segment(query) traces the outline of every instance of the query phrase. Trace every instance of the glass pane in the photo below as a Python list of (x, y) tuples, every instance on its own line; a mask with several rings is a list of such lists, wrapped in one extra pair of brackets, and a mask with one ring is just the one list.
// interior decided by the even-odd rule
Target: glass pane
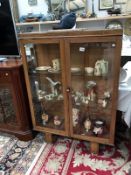
[(14, 109), (13, 100), (12, 96), (11, 91), (10, 89), (6, 87), (4, 88), (5, 87), (0, 87), (0, 123), (7, 123), (9, 124), (13, 122), (13, 123), (16, 122), (16, 117)]
[(64, 122), (64, 104), (62, 88), (62, 81), (61, 66), (60, 51), (59, 44), (54, 44), (50, 43), (52, 44), (46, 44), (26, 45), (26, 53), (28, 56), (28, 70), (31, 87), (34, 112), (35, 113), (36, 125), (54, 129), (63, 130), (65, 129)]
[(72, 97), (72, 112), (73, 134), (83, 135), (94, 136), (105, 137), (103, 138), (109, 137), (109, 132), (112, 113), (113, 103), (113, 81), (114, 69), (115, 51), (115, 47), (116, 47), (115, 43), (101, 42), (97, 43), (74, 43), (70, 45), (71, 47), (70, 53), (71, 75)]

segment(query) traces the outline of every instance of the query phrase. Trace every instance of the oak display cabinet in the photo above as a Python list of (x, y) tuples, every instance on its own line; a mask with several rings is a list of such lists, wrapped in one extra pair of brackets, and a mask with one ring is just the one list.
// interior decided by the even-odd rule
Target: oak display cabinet
[(32, 126), (31, 117), (28, 99), (27, 93), (24, 76), (22, 61), (18, 59), (9, 59), (0, 63), (0, 131), (5, 132), (12, 134), (16, 136), (21, 140), (27, 141), (33, 138), (33, 133)]
[(97, 153), (99, 150), (99, 144), (114, 144), (115, 125), (116, 117), (117, 101), (118, 87), (120, 63), (122, 32), (121, 30), (110, 30), (92, 31), (82, 30), (73, 30), (51, 31), (43, 33), (21, 34), (20, 33), (19, 38), (24, 68), (32, 118), (34, 130), (45, 132), (46, 139), (51, 142), (52, 138), (52, 135), (61, 135), (83, 140), (90, 141), (91, 152)]

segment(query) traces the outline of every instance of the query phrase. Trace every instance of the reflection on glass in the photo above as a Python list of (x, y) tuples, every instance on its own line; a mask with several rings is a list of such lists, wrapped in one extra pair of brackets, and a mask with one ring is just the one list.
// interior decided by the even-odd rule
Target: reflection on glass
[[(114, 72), (114, 66), (113, 62), (115, 54), (115, 43), (105, 43), (101, 42), (99, 43), (74, 43), (70, 45), (71, 50), (70, 51), (71, 78), (72, 98), (72, 116), (73, 130), (74, 134), (83, 135), (89, 135), (94, 136), (105, 137), (109, 136), (108, 132), (110, 121), (112, 102), (113, 82), (114, 80), (112, 76)], [(98, 126), (100, 132), (97, 132), (97, 126), (99, 125), (99, 121), (96, 125), (96, 120), (100, 121), (104, 123), (102, 126), (102, 132)]]
[(53, 44), (42, 44), (32, 45), (26, 50), (30, 50), (30, 55), (27, 57), (29, 58), (28, 67), (29, 76), (31, 87), (33, 100), (35, 117), (36, 117), (36, 121), (37, 125), (49, 128), (63, 130), (65, 129), (64, 122), (64, 104), (62, 88), (62, 87), (61, 64), (59, 44), (55, 44), (51, 43)]
[(12, 95), (10, 91), (10, 89), (6, 88), (4, 88), (0, 87), (0, 123), (5, 123), (16, 122), (16, 118), (14, 109)]

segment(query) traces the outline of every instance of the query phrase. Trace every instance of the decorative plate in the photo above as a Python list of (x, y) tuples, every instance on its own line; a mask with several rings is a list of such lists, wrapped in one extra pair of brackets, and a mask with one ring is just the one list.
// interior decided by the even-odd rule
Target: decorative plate
[(117, 20), (113, 20), (109, 22), (108, 22), (105, 28), (108, 29), (122, 29), (123, 27), (121, 22)]
[(72, 73), (80, 72), (81, 70), (81, 68), (77, 67), (72, 67), (71, 70)]
[(54, 68), (50, 68), (49, 67), (48, 72), (53, 73), (59, 73), (61, 71), (59, 70), (55, 70)]
[(51, 66), (39, 66), (38, 68), (37, 66), (35, 70), (42, 71), (47, 70), (51, 68)]

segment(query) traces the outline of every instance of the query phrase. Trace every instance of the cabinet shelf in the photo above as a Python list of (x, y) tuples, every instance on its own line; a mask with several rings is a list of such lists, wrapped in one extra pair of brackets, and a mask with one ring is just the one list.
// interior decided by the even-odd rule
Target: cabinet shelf
[(131, 14), (125, 14), (121, 15), (114, 15), (110, 16), (112, 15), (103, 17), (87, 18), (83, 19), (81, 18), (77, 18), (77, 22), (81, 22), (85, 21), (89, 22), (87, 21), (97, 21), (110, 20), (116, 20), (123, 19), (127, 19), (131, 18)]
[(37, 76), (44, 75), (42, 76), (47, 75), (45, 76), (49, 75), (53, 76), (54, 75), (60, 76), (61, 74), (61, 72), (56, 73), (52, 73), (43, 71), (44, 72), (40, 71), (42, 72), (35, 72), (37, 71), (30, 72), (29, 70), (29, 75), (32, 76)]
[[(48, 25), (52, 26), (53, 24), (57, 24), (61, 21), (58, 20), (54, 20), (56, 21), (46, 21), (32, 22), (16, 23), (16, 27), (19, 28), (21, 28), (20, 32), (22, 33), (29, 32), (40, 32), (48, 29), (46, 29), (46, 26), (50, 26)], [(131, 14), (125, 14), (121, 15), (115, 15), (102, 17), (88, 18), (82, 18), (78, 17), (76, 21), (76, 25), (82, 23), (95, 22), (102, 21), (117, 20), (122, 20), (129, 19), (131, 18)], [(33, 31), (31, 28), (31, 31), (25, 28), (27, 28), (31, 26), (35, 28)], [(24, 28), (26, 29), (21, 29)]]
[(109, 138), (109, 133), (108, 135), (109, 131), (106, 126), (104, 129), (103, 134), (95, 135), (92, 130), (94, 129), (92, 129), (87, 132), (84, 128), (84, 124), (82, 128), (82, 125), (80, 126), (81, 125), (77, 125), (77, 126), (73, 128), (75, 133), (77, 134), (75, 135), (80, 135), (90, 137), (94, 138), (92, 137), (103, 138)]
[(101, 79), (105, 80), (108, 79), (109, 75), (103, 76), (101, 76), (89, 75), (83, 72), (79, 73), (71, 73), (71, 76), (84, 76), (86, 78), (97, 80), (97, 79)]
[[(122, 15), (115, 15), (102, 17), (88, 18), (82, 18), (78, 17), (76, 21), (77, 22), (81, 22), (96, 21), (111, 20), (119, 19), (117, 20), (122, 19), (127, 19), (131, 18), (131, 14), (126, 14), (128, 15), (124, 14)], [(20, 26), (31, 25), (41, 25), (45, 24), (43, 25), (50, 24), (55, 24), (61, 22), (58, 20), (54, 20), (56, 21), (47, 21), (33, 22), (28, 22), (20, 23), (16, 23), (16, 26)]]
[(63, 131), (64, 129), (64, 121), (61, 121), (61, 124), (58, 126), (54, 124), (54, 120), (52, 119), (51, 119), (45, 124), (47, 125), (43, 125), (41, 121), (41, 123), (38, 123), (38, 125), (44, 128), (49, 129), (59, 130)]

